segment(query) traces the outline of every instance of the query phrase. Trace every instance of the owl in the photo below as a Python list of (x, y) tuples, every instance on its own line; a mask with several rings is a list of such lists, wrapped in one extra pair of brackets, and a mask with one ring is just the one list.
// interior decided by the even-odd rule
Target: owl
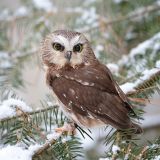
[(136, 133), (141, 133), (141, 128), (136, 124), (132, 122), (129, 116), (129, 112), (133, 112), (132, 107), (127, 98), (114, 79), (109, 69), (104, 65), (96, 58), (94, 53), (89, 42), (85, 36), (81, 33), (67, 30), (57, 30), (52, 33), (46, 37), (43, 41), (41, 45), (41, 57), (43, 62), (47, 67), (46, 77), (47, 83), (54, 93), (59, 101), (61, 105), (60, 105), (66, 116), (70, 119), (76, 124), (83, 127), (83, 126), (88, 128), (97, 126), (106, 125), (108, 124), (119, 130), (128, 129), (132, 129)]

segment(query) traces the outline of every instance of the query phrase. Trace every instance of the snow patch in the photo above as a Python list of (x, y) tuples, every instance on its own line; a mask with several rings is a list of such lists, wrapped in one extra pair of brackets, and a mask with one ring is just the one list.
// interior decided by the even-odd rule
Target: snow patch
[(119, 152), (117, 151), (121, 151), (120, 150), (119, 146), (115, 145), (114, 146), (113, 144), (112, 149), (113, 154), (117, 154)]
[(156, 68), (154, 68), (149, 70), (147, 69), (143, 72), (141, 77), (139, 79), (132, 83), (133, 82), (128, 82), (120, 86), (120, 87), (123, 91), (124, 93), (128, 93), (128, 92), (136, 90), (134, 88), (141, 84), (142, 83), (147, 80), (152, 76), (159, 72), (160, 72), (160, 69)]
[(87, 5), (91, 5), (91, 4), (96, 2), (96, 0), (88, 0), (84, 2), (84, 5), (89, 6)]
[(50, 107), (53, 107), (54, 106), (53, 102), (49, 101), (47, 101), (47, 105)]
[(107, 66), (111, 72), (117, 74), (119, 72), (119, 68), (117, 64), (112, 63), (108, 63)]
[(155, 157), (153, 160), (160, 160), (160, 155), (156, 156)]
[(31, 146), (27, 149), (22, 148), (18, 146), (14, 146), (8, 145), (8, 146), (1, 149), (0, 150), (0, 159), (3, 160), (32, 160), (32, 156), (36, 150), (41, 146), (39, 145), (33, 145)]
[(24, 6), (20, 6), (22, 7), (18, 8), (14, 14), (16, 17), (27, 16), (28, 15), (28, 11), (26, 7)]
[(137, 86), (133, 83), (128, 82), (124, 84), (120, 86), (120, 87), (124, 93), (127, 93), (131, 91), (134, 91), (134, 87)]
[(143, 128), (147, 128), (151, 126), (153, 127), (154, 126), (158, 126), (160, 123), (160, 119), (159, 115), (149, 115), (151, 116), (146, 116), (142, 117), (145, 119), (143, 120), (141, 120), (140, 123), (142, 124)]
[(129, 0), (114, 0), (112, 1), (116, 4), (120, 4), (120, 3), (128, 1)]
[(98, 59), (100, 57), (100, 53), (104, 50), (104, 46), (100, 44), (96, 46), (95, 51), (95, 55)]
[(62, 133), (55, 132), (47, 135), (47, 139), (49, 140), (56, 139), (54, 140), (58, 139), (61, 134)]
[(53, 8), (53, 6), (50, 0), (44, 0), (46, 1), (42, 0), (33, 0), (33, 2), (36, 8), (45, 10), (46, 11), (51, 11)]
[(26, 103), (21, 100), (11, 98), (7, 100), (5, 100), (2, 102), (0, 102), (0, 119), (2, 119), (15, 116), (16, 114), (16, 108), (13, 106), (16, 106), (25, 112), (31, 112), (32, 110), (30, 107), (25, 104)]
[[(157, 53), (158, 55), (158, 53), (160, 49), (159, 38), (160, 40), (160, 32), (158, 32), (158, 33), (154, 35), (154, 36), (147, 40), (141, 43), (136, 47), (132, 49), (131, 50), (128, 56), (124, 55), (118, 62), (119, 67), (120, 66), (124, 66), (122, 65), (128, 66), (132, 64), (132, 65), (136, 66), (140, 63), (141, 63), (143, 59), (140, 59), (141, 62), (137, 61), (137, 55), (143, 57), (147, 52), (147, 50), (151, 49), (150, 58), (153, 59), (153, 58)], [(141, 68), (144, 68), (142, 67), (138, 69), (137, 67), (136, 70), (141, 72), (142, 71)], [(143, 63), (145, 63), (148, 61), (143, 61)], [(144, 66), (144, 64), (142, 65)]]
[(160, 68), (160, 60), (157, 61), (155, 66), (158, 68)]

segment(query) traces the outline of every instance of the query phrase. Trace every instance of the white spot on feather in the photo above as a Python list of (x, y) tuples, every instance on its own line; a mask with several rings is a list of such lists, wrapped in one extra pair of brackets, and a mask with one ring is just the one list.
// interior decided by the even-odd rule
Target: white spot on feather
[(69, 104), (67, 105), (72, 106), (72, 101), (69, 101)]
[(85, 82), (81, 80), (78, 80), (76, 81), (86, 86), (94, 86), (94, 83)]
[(77, 82), (82, 83), (82, 80), (77, 80)]
[(81, 108), (84, 112), (85, 110), (82, 105)]
[(56, 77), (60, 77), (60, 73), (59, 75), (57, 72)]
[(65, 78), (69, 79), (68, 75), (67, 77), (66, 75)]
[(74, 94), (75, 96), (75, 91), (71, 88), (69, 90), (73, 96)]
[(94, 86), (94, 83), (91, 83), (90, 86)]
[(63, 95), (66, 99), (66, 94), (63, 93)]
[(87, 118), (88, 117), (91, 119), (95, 119), (90, 113), (86, 113), (88, 114)]
[(83, 85), (89, 85), (89, 83), (87, 82), (82, 82)]

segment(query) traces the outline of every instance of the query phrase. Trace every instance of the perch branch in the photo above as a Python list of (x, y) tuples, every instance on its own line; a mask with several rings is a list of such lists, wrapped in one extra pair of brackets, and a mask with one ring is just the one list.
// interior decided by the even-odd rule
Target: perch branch
[(55, 138), (51, 138), (53, 139), (47, 141), (43, 146), (36, 150), (32, 156), (33, 159), (40, 155), (41, 154), (49, 148), (56, 143), (57, 139), (62, 135), (62, 131), (61, 133), (54, 133), (57, 135), (53, 137)]

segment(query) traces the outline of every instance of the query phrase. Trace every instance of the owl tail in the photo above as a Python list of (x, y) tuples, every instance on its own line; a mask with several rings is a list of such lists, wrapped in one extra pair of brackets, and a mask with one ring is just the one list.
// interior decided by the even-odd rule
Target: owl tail
[(134, 134), (139, 134), (143, 133), (143, 129), (137, 124), (133, 123), (131, 125), (131, 129), (134, 129), (132, 130), (136, 133)]

